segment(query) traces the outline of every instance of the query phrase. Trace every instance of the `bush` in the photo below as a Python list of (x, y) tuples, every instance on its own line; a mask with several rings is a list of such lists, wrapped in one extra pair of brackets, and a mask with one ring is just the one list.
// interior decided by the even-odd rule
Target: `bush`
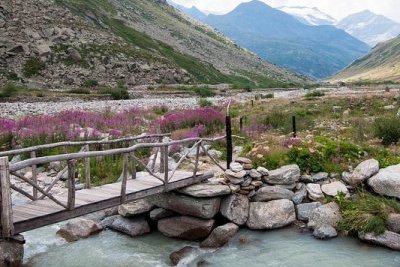
[(211, 88), (206, 86), (203, 86), (199, 87), (192, 87), (191, 89), (193, 92), (201, 97), (211, 97), (216, 95), (215, 91)]
[(31, 58), (27, 60), (23, 66), (23, 70), (22, 70), (25, 77), (29, 78), (36, 75), (42, 70), (45, 68), (45, 63), (40, 60), (41, 59), (35, 58)]
[(89, 89), (83, 88), (75, 88), (77, 89), (72, 89), (68, 91), (68, 93), (75, 94), (89, 94), (91, 93)]
[(89, 87), (89, 88), (98, 86), (99, 85), (97, 81), (95, 80), (86, 80), (88, 81), (84, 81), (82, 84), (83, 87)]
[(400, 206), (395, 199), (388, 199), (380, 196), (376, 196), (366, 192), (361, 191), (356, 195), (354, 195), (351, 199), (347, 199), (343, 193), (339, 193), (335, 198), (335, 200), (338, 204), (343, 218), (338, 225), (339, 230), (352, 232), (356, 234), (359, 233), (363, 234), (366, 233), (374, 233), (378, 235), (383, 233), (385, 230), (389, 213), (400, 213)]
[(386, 146), (388, 145), (395, 144), (399, 141), (400, 137), (400, 118), (395, 116), (388, 116), (390, 117), (385, 117), (377, 118), (374, 123), (373, 127), (374, 131), (374, 136), (379, 138), (382, 140), (382, 144)]
[(325, 93), (321, 91), (317, 90), (312, 90), (314, 91), (310, 91), (305, 94), (305, 95), (306, 98), (310, 98), (321, 97), (325, 95)]
[(21, 88), (12, 83), (7, 83), (4, 87), (0, 88), (0, 97), (11, 97), (17, 95)]
[(198, 105), (201, 107), (209, 107), (213, 105), (214, 104), (210, 101), (204, 98), (200, 98), (198, 101)]
[(107, 87), (102, 88), (98, 91), (102, 94), (109, 94), (113, 100), (122, 100), (129, 99), (129, 93), (127, 87), (125, 86), (123, 81), (117, 81), (117, 88), (113, 88)]
[(274, 98), (274, 94), (272, 93), (267, 94), (263, 95), (265, 94), (261, 94), (261, 99), (267, 99)]
[(167, 106), (163, 105), (161, 106), (156, 106), (152, 107), (153, 112), (158, 115), (163, 115), (168, 112), (169, 108)]
[(324, 160), (319, 152), (310, 152), (310, 150), (306, 148), (298, 147), (293, 147), (288, 153), (288, 159), (291, 164), (297, 164), (300, 168), (302, 172), (311, 173), (315, 173), (319, 172), (324, 171)]

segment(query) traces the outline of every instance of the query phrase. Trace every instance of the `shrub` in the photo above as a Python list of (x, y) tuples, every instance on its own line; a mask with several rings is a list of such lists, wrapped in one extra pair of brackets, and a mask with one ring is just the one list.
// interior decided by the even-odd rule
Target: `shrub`
[[(275, 109), (270, 113), (265, 116), (262, 123), (266, 126), (276, 130), (280, 130), (285, 134), (292, 133), (292, 114)], [(296, 117), (297, 127), (297, 131), (305, 130), (313, 127), (314, 123), (312, 115), (308, 113), (304, 112), (298, 112)]]
[(324, 161), (321, 156), (321, 155), (318, 151), (312, 152), (309, 149), (301, 147), (294, 147), (288, 151), (288, 159), (291, 164), (297, 164), (303, 172), (310, 173), (315, 173), (320, 172), (324, 170)]
[(269, 93), (267, 94), (261, 94), (261, 99), (267, 99), (274, 98), (274, 94), (273, 93)]
[(213, 105), (214, 104), (210, 101), (204, 98), (200, 98), (198, 101), (198, 105), (201, 107), (209, 107)]
[(68, 91), (68, 93), (75, 94), (89, 94), (91, 93), (89, 89), (85, 88), (75, 88), (77, 89), (72, 89)]
[(129, 99), (129, 93), (127, 87), (125, 86), (123, 81), (117, 81), (117, 87), (115, 88), (105, 87), (100, 89), (99, 92), (102, 94), (106, 94), (110, 95), (113, 100), (120, 100)]
[(29, 58), (25, 63), (22, 70), (25, 77), (29, 78), (36, 75), (42, 70), (45, 68), (45, 63), (40, 60), (41, 59), (35, 58)]
[(355, 195), (350, 199), (345, 198), (344, 193), (340, 193), (335, 197), (335, 201), (338, 203), (343, 218), (338, 225), (339, 230), (362, 234), (369, 233), (382, 234), (385, 230), (389, 213), (400, 213), (400, 206), (395, 199), (388, 199), (380, 196), (376, 196), (366, 192), (361, 191), (356, 195)]
[(312, 90), (314, 91), (310, 91), (305, 94), (306, 99), (307, 98), (310, 98), (321, 97), (325, 95), (325, 93), (319, 90)]
[(169, 111), (167, 110), (169, 110), (167, 106), (163, 105), (159, 106), (156, 106), (152, 107), (152, 111), (156, 114), (159, 115), (163, 115)]
[(395, 116), (387, 116), (389, 117), (385, 117), (377, 118), (375, 121), (373, 126), (374, 130), (374, 136), (379, 138), (382, 140), (382, 144), (384, 145), (388, 145), (395, 144), (399, 141), (400, 137), (400, 118)]
[(21, 88), (12, 83), (7, 83), (4, 87), (0, 88), (0, 97), (11, 97), (17, 95)]
[(211, 88), (206, 86), (203, 86), (199, 87), (192, 87), (191, 89), (193, 92), (201, 97), (211, 97), (216, 95), (215, 91)]
[(94, 87), (99, 85), (97, 81), (95, 80), (87, 80), (83, 82), (82, 85), (83, 87), (87, 87), (91, 88), (89, 87)]

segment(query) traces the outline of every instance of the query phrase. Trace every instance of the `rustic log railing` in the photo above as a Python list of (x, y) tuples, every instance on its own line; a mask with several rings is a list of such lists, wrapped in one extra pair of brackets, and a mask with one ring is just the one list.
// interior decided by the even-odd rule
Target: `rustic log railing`
[[(178, 169), (191, 152), (195, 151), (193, 170), (193, 179), (196, 180), (199, 164), (199, 160), (202, 150), (204, 155), (209, 157), (221, 170), (225, 171), (225, 168), (220, 165), (217, 160), (210, 155), (204, 145), (204, 143), (214, 142), (225, 139), (225, 136), (214, 138), (191, 138), (174, 141), (163, 142), (163, 138), (169, 135), (148, 135), (121, 139), (105, 141), (63, 142), (26, 148), (0, 153), (0, 188), (0, 204), (1, 238), (6, 238), (12, 236), (14, 232), (12, 217), (12, 213), (11, 190), (15, 190), (31, 200), (40, 200), (46, 197), (66, 210), (74, 210), (75, 206), (75, 172), (77, 168), (77, 162), (82, 159), (85, 163), (85, 184), (87, 189), (91, 188), (90, 165), (90, 159), (94, 157), (101, 157), (121, 155), (123, 161), (121, 185), (120, 204), (125, 203), (127, 196), (126, 190), (129, 172), (131, 175), (130, 179), (136, 179), (136, 168), (138, 164), (153, 177), (160, 181), (163, 186), (165, 192), (169, 191), (169, 183)], [(47, 188), (43, 188), (37, 184), (37, 170), (36, 166), (65, 161), (67, 161), (67, 166), (57, 174), (55, 178)], [(48, 156), (36, 157), (35, 152), (39, 150), (57, 147), (68, 146), (82, 146), (83, 146), (79, 152)], [(68, 177), (67, 181), (68, 191), (67, 199), (66, 203), (53, 196), (50, 191), (65, 173), (68, 172)], [(177, 162), (175, 167), (169, 166), (169, 152), (171, 146), (179, 146), (193, 144), (181, 157)], [(119, 142), (129, 142), (129, 147), (124, 147), (98, 151), (89, 151), (89, 144), (104, 144), (117, 143)], [(147, 164), (137, 156), (140, 149), (154, 149), (156, 152), (153, 157), (151, 162)], [(32, 194), (10, 183), (10, 175), (13, 175), (33, 188)], [(32, 157), (29, 159), (10, 164), (6, 156), (15, 155), (30, 152)], [(32, 167), (32, 179), (28, 178), (21, 174), (19, 171), (28, 167)], [(150, 138), (158, 138), (157, 143), (132, 143), (135, 141)]]

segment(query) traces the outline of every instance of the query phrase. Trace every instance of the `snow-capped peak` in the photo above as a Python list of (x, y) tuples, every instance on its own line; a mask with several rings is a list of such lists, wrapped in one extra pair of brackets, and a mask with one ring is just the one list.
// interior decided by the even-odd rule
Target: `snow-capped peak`
[(293, 16), (297, 19), (306, 24), (313, 25), (333, 25), (337, 23), (336, 19), (335, 19), (327, 14), (324, 13), (317, 8), (315, 7), (292, 6), (281, 6), (283, 7), (278, 7), (278, 9)]

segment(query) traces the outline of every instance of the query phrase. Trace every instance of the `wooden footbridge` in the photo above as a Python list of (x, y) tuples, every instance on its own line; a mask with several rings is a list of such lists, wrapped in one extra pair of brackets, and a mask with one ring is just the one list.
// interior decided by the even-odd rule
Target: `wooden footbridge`
[[(93, 212), (119, 205), (130, 201), (194, 184), (213, 176), (213, 172), (199, 173), (198, 167), (201, 151), (223, 170), (225, 169), (206, 150), (204, 144), (224, 139), (225, 137), (211, 139), (193, 138), (175, 141), (163, 141), (168, 135), (150, 135), (111, 140), (54, 143), (4, 152), (0, 152), (0, 238), (8, 238), (16, 234)], [(117, 158), (122, 156), (122, 180), (118, 182), (97, 187), (92, 187), (90, 173), (90, 159), (96, 157), (112, 157)], [(47, 187), (39, 185), (38, 180), (37, 166), (45, 166), (53, 162), (63, 162), (67, 161), (67, 166), (61, 171)], [(168, 156), (171, 147), (183, 146), (192, 146), (179, 160), (172, 170), (169, 164)], [(78, 153), (66, 153), (52, 156), (36, 157), (38, 152), (46, 149), (74, 147), (82, 147)], [(64, 194), (53, 195), (52, 190), (65, 172), (68, 172), (67, 186), (68, 192)], [(79, 162), (83, 162), (85, 177), (85, 189), (76, 191), (76, 171)], [(191, 171), (178, 169), (192, 151), (196, 151)], [(15, 191), (30, 199), (25, 204), (13, 205), (11, 195)], [(155, 155), (148, 164), (138, 156), (143, 149), (153, 149)], [(13, 164), (9, 163), (8, 156), (20, 155), (23, 154), (30, 154), (30, 158)], [(11, 182), (11, 175), (25, 183), (33, 188), (31, 193)], [(31, 166), (32, 172), (32, 178), (27, 178), (19, 171)], [(117, 145), (119, 148), (103, 149), (108, 145)], [(136, 171), (139, 166), (146, 171), (140, 172)], [(94, 147), (98, 150), (88, 150)]]

